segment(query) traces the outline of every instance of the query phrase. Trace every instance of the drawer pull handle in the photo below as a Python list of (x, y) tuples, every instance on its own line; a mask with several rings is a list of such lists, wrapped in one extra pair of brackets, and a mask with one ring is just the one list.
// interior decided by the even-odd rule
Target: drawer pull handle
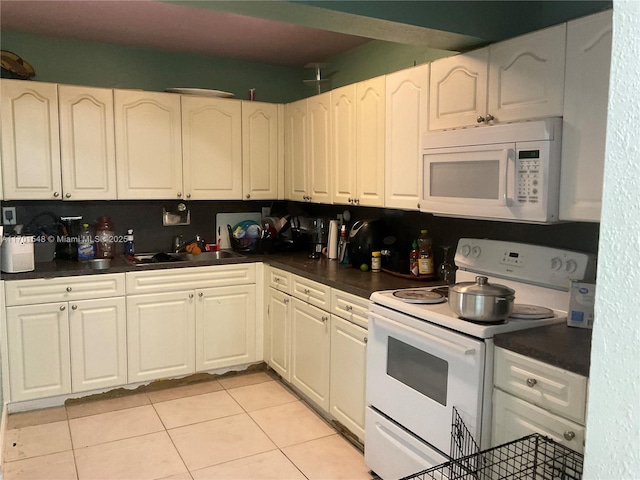
[(572, 431), (565, 431), (563, 435), (566, 440), (570, 441), (574, 439), (575, 437), (575, 433)]
[(284, 301), (285, 304), (289, 304), (289, 299), (287, 298), (285, 298)]
[(346, 305), (345, 308), (346, 311), (351, 312), (353, 309), (354, 308), (350, 305)]
[(77, 310), (78, 306), (77, 308), (77, 304), (76, 306), (75, 304), (71, 306), (72, 310)]
[(326, 316), (322, 316), (321, 318), (324, 324), (325, 323), (328, 321), (328, 317)]
[(307, 296), (308, 295), (310, 294), (310, 290), (306, 288), (305, 287), (304, 292)]
[(203, 292), (199, 292), (198, 296), (201, 297), (205, 296), (204, 295)]
[(275, 284), (276, 283), (280, 283), (281, 279), (278, 277), (274, 277)]
[(532, 388), (537, 384), (537, 380), (533, 378), (528, 378), (526, 381), (527, 385)]
[(72, 291), (72, 287), (67, 287), (66, 290), (67, 292), (71, 292)]
[(194, 298), (194, 294), (192, 293), (190, 294), (189, 295), (189, 299), (190, 299)]

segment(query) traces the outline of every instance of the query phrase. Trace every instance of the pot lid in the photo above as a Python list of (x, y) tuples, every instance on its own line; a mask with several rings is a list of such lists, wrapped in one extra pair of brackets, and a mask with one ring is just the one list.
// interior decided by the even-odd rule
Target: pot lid
[(458, 283), (450, 287), (451, 290), (459, 293), (463, 293), (469, 295), (494, 296), (511, 296), (515, 294), (514, 290), (506, 286), (498, 284), (488, 284), (488, 278), (484, 276), (476, 276), (476, 282), (464, 282)]

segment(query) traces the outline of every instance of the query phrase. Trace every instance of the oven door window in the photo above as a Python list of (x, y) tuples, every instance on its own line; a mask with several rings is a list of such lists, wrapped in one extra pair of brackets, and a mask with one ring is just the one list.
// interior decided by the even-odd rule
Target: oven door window
[(408, 344), (389, 336), (387, 350), (387, 374), (411, 388), (428, 397), (446, 407), (448, 375), (448, 362), (440, 358), (425, 352)]

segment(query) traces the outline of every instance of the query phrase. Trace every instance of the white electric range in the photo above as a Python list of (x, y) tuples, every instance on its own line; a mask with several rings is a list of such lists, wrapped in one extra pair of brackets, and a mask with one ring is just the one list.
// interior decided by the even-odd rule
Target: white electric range
[(397, 479), (448, 461), (451, 438), (452, 412), (454, 405), (481, 448), (490, 447), (491, 387), (493, 380), (493, 337), (498, 334), (565, 322), (571, 281), (594, 278), (595, 262), (594, 256), (583, 253), (525, 244), (479, 239), (464, 238), (459, 241), (455, 256), (457, 282), (474, 281), (477, 275), (488, 276), (488, 282), (507, 286), (515, 290), (515, 309), (523, 318), (510, 318), (498, 323), (474, 323), (460, 318), (451, 311), (446, 301), (439, 303), (415, 303), (425, 291), (434, 291), (423, 297), (437, 297), (438, 287), (376, 292), (371, 295), (367, 355), (367, 378), (365, 426), (365, 460), (370, 469), (385, 480)]

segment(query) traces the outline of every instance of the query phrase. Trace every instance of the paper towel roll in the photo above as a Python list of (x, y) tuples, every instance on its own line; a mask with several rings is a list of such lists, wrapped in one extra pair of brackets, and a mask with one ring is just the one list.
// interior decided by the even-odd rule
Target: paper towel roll
[(338, 255), (339, 226), (339, 220), (331, 220), (329, 223), (328, 246), (328, 259), (337, 259)]

